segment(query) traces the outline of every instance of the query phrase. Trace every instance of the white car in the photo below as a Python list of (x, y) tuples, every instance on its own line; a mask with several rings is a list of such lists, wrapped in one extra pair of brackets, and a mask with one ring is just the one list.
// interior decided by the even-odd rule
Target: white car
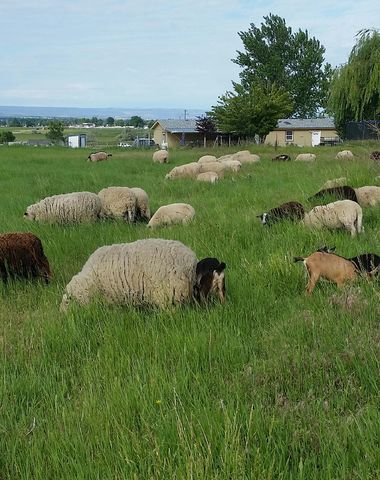
[(121, 142), (117, 145), (120, 147), (131, 147), (131, 144), (130, 144), (126, 142)]

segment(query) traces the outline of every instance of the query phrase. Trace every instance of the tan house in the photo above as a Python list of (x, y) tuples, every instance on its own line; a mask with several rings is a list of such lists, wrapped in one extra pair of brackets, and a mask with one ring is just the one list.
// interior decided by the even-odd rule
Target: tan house
[(203, 133), (196, 131), (196, 119), (180, 119), (178, 120), (159, 120), (155, 122), (151, 128), (153, 134), (154, 142), (162, 148), (173, 148), (183, 145), (190, 144), (202, 146), (203, 144)]
[(264, 144), (283, 146), (289, 145), (306, 146), (308, 147), (320, 145), (335, 145), (341, 141), (335, 129), (333, 118), (325, 117), (327, 118), (303, 119), (296, 119), (292, 118), (279, 120), (277, 128), (272, 131), (267, 135)]

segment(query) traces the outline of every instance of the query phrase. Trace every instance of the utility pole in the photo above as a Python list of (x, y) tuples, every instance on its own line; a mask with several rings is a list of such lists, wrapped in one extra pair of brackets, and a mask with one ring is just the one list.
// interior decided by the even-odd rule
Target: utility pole
[(186, 120), (187, 112), (186, 108), (184, 111), (184, 120)]

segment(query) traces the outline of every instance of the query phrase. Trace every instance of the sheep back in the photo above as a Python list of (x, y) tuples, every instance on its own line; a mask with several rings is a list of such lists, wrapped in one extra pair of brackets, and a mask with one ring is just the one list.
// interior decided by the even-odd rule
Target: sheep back
[(200, 167), (201, 165), (196, 162), (192, 162), (187, 164), (186, 164), (175, 167), (165, 176), (166, 179), (185, 178), (195, 178), (200, 172)]
[(221, 162), (216, 161), (214, 162), (204, 163), (200, 165), (199, 173), (212, 172), (216, 173), (219, 177), (223, 176), (225, 169), (226, 171), (226, 166)]
[(200, 173), (196, 178), (197, 181), (205, 182), (214, 183), (219, 179), (218, 175), (214, 172), (209, 171), (209, 172)]
[(171, 204), (160, 207), (155, 213), (150, 220), (148, 224), (148, 228), (155, 228), (167, 225), (178, 224), (185, 224), (191, 221), (195, 216), (195, 210), (191, 205), (183, 203), (174, 203), (176, 204)]
[(349, 150), (345, 150), (338, 152), (335, 158), (335, 159), (339, 160), (340, 159), (352, 159), (354, 158), (354, 154)]
[(216, 162), (217, 160), (217, 158), (215, 156), (211, 155), (204, 155), (199, 158), (197, 163), (201, 164), (203, 163), (207, 163)]
[(375, 206), (380, 203), (380, 186), (364, 186), (354, 189), (356, 194), (359, 204), (363, 207)]
[(135, 193), (128, 187), (116, 187), (108, 187), (101, 190), (98, 194), (101, 201), (101, 216), (108, 218), (122, 218), (129, 222), (135, 222), (137, 200)]
[(333, 229), (338, 229), (343, 228), (349, 231), (354, 235), (362, 231), (362, 209), (359, 204), (351, 200), (341, 200), (324, 205), (320, 205), (313, 208), (310, 212), (306, 213), (303, 221), (306, 226), (317, 228), (327, 227)]
[(91, 153), (88, 157), (88, 161), (93, 162), (95, 162), (107, 160), (109, 156), (112, 156), (112, 154), (108, 154), (105, 152), (98, 152), (94, 153)]
[(148, 194), (142, 189), (138, 187), (134, 187), (130, 189), (135, 195), (136, 199), (136, 218), (145, 220), (143, 219), (149, 220), (151, 216), (150, 212), (149, 199)]
[(256, 155), (257, 154), (252, 154), (247, 150), (243, 150), (245, 151), (240, 151), (232, 155), (232, 160), (236, 160), (240, 162), (242, 164), (249, 164), (256, 163), (260, 161), (260, 156)]
[(338, 178), (326, 181), (322, 187), (321, 186), (321, 190), (326, 189), (342, 186), (346, 185), (348, 182), (347, 178), (345, 177), (340, 177)]
[(166, 150), (158, 150), (153, 153), (153, 162), (156, 163), (169, 163), (169, 152)]
[(305, 153), (303, 154), (299, 154), (295, 159), (295, 161), (300, 161), (311, 162), (316, 160), (316, 155), (311, 153)]

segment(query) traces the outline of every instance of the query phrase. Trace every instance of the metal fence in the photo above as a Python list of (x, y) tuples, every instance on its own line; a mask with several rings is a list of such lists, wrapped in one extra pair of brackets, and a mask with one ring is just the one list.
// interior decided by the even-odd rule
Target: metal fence
[(345, 128), (345, 138), (348, 140), (380, 140), (380, 120), (362, 120), (364, 121), (354, 122), (356, 121), (347, 122)]

